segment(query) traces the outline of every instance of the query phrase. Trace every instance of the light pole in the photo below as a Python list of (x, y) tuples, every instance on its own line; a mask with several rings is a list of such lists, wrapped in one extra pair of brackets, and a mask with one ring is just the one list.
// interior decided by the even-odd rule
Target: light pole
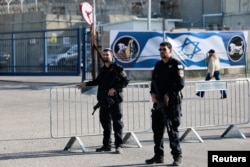
[(148, 0), (148, 13), (147, 26), (149, 32), (151, 29), (151, 0)]

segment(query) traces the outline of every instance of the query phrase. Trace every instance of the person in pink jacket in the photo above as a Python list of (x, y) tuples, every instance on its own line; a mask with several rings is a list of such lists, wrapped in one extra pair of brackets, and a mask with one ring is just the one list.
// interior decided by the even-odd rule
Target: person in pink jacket
[[(220, 63), (219, 59), (216, 54), (214, 50), (212, 48), (210, 51), (209, 49), (208, 55), (209, 53), (208, 60), (208, 72), (206, 76), (205, 81), (207, 81), (213, 78), (213, 76), (216, 80), (220, 80)], [(221, 91), (221, 99), (227, 98), (227, 95), (225, 90), (221, 90), (220, 93)], [(205, 93), (204, 91), (200, 91), (196, 93), (196, 95), (202, 98), (204, 97)]]

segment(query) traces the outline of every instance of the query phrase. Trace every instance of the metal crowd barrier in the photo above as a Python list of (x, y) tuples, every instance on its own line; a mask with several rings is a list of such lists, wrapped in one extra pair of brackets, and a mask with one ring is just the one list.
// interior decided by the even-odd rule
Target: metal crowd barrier
[[(188, 128), (181, 137), (181, 141), (186, 137), (189, 132), (193, 132), (202, 143), (203, 141), (195, 130), (195, 128), (217, 126), (229, 126), (221, 136), (222, 137), (226, 136), (231, 130), (235, 129), (238, 134), (243, 138), (246, 138), (244, 134), (238, 129), (237, 125), (249, 123), (250, 117), (249, 110), (250, 106), (249, 99), (250, 94), (249, 85), (249, 79), (234, 79), (232, 80), (223, 80), (217, 81), (213, 80), (209, 81), (189, 81), (185, 83), (185, 87), (182, 91), (184, 98), (182, 105), (182, 109), (183, 115), (181, 128)], [(203, 98), (196, 96), (196, 92), (204, 90), (205, 94)], [(225, 90), (227, 94), (227, 98), (223, 99), (220, 99), (222, 90)]]
[[(236, 125), (249, 123), (249, 94), (249, 81), (246, 79), (237, 79), (233, 80), (207, 81), (186, 81), (185, 87), (182, 91), (183, 96), (182, 109), (183, 114), (181, 128), (187, 129), (186, 130), (181, 137), (181, 141), (192, 131), (201, 143), (203, 141), (195, 129), (203, 127), (218, 126), (229, 126), (222, 135), (222, 137), (228, 134), (231, 129), (236, 129), (243, 138), (245, 138)], [(76, 140), (78, 141), (83, 151), (87, 151), (84, 146), (79, 137), (90, 135), (98, 135), (102, 134), (102, 129), (99, 120), (99, 111), (96, 111), (92, 116), (93, 106), (97, 103), (96, 99), (97, 87), (84, 88), (82, 91), (77, 89), (74, 84), (73, 86), (63, 86), (50, 88), (50, 117), (51, 123), (50, 125), (52, 138), (62, 138), (69, 137), (70, 139), (65, 148), (65, 150), (69, 149)], [(150, 82), (146, 82), (142, 83), (131, 83), (124, 90), (123, 114), (124, 128), (125, 136), (123, 140), (125, 142), (131, 137), (133, 137), (139, 147), (142, 147), (135, 134), (137, 132), (142, 132), (151, 131), (151, 111), (152, 103), (149, 91)], [(226, 89), (227, 95), (227, 99), (220, 99), (220, 89)], [(205, 91), (205, 95), (203, 98), (197, 97), (195, 93), (200, 90)]]
[[(64, 149), (69, 149), (76, 140), (77, 140), (81, 147), (83, 151), (86, 151), (79, 137), (89, 135), (97, 135), (102, 134), (103, 130), (99, 122), (99, 111), (97, 111), (92, 115), (93, 111), (93, 107), (97, 102), (96, 97), (97, 89), (96, 87), (84, 88), (82, 91), (77, 89), (75, 85), (71, 86), (65, 86), (55, 87), (51, 88), (50, 93), (50, 121), (51, 135), (53, 138), (72, 137)], [(142, 147), (134, 132), (140, 132), (149, 131), (151, 128), (151, 124), (150, 109), (152, 104), (151, 99), (149, 95), (149, 83), (131, 83), (125, 88), (123, 93), (124, 97), (124, 101), (122, 106), (123, 110), (124, 131), (125, 135), (122, 142), (126, 142), (132, 136), (139, 147)]]

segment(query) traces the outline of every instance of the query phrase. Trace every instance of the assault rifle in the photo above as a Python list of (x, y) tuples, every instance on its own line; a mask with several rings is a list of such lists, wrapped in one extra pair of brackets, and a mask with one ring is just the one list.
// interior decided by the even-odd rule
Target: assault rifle
[(164, 121), (166, 125), (168, 133), (170, 130), (171, 132), (172, 127), (172, 123), (169, 117), (168, 118), (169, 107), (167, 106), (166, 105), (164, 101), (161, 97), (160, 92), (159, 92), (157, 84), (155, 80), (152, 80), (152, 85), (155, 91), (157, 98), (158, 102), (157, 106), (154, 106), (153, 110), (160, 110), (162, 113), (164, 117)]
[(93, 107), (93, 111), (92, 114), (93, 116), (95, 112), (99, 107), (103, 106), (106, 107), (110, 107), (115, 103), (113, 99), (109, 96), (105, 96), (100, 100), (99, 100), (97, 104)]

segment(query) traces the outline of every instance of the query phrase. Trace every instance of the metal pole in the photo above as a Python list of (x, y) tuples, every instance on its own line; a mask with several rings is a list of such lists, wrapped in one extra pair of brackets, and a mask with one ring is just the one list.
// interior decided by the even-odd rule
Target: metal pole
[(96, 31), (96, 4), (95, 0), (93, 0), (93, 23), (94, 35), (94, 37), (96, 33), (95, 29)]
[(147, 27), (149, 32), (151, 29), (151, 0), (148, 0), (148, 26)]
[(12, 1), (13, 0), (6, 0), (8, 11), (9, 14), (9, 10), (10, 4)]
[[(96, 4), (95, 0), (93, 0), (93, 31), (92, 29), (93, 33), (92, 39), (93, 41), (94, 46), (96, 43)], [(97, 76), (98, 68), (98, 59), (96, 55), (96, 51), (93, 47), (92, 45), (92, 58), (94, 58), (94, 63), (93, 61), (94, 66), (92, 67), (95, 68), (91, 70), (93, 70), (92, 74), (92, 78), (95, 78)]]
[(21, 4), (21, 12), (23, 12), (23, 4), (24, 0), (20, 0)]

